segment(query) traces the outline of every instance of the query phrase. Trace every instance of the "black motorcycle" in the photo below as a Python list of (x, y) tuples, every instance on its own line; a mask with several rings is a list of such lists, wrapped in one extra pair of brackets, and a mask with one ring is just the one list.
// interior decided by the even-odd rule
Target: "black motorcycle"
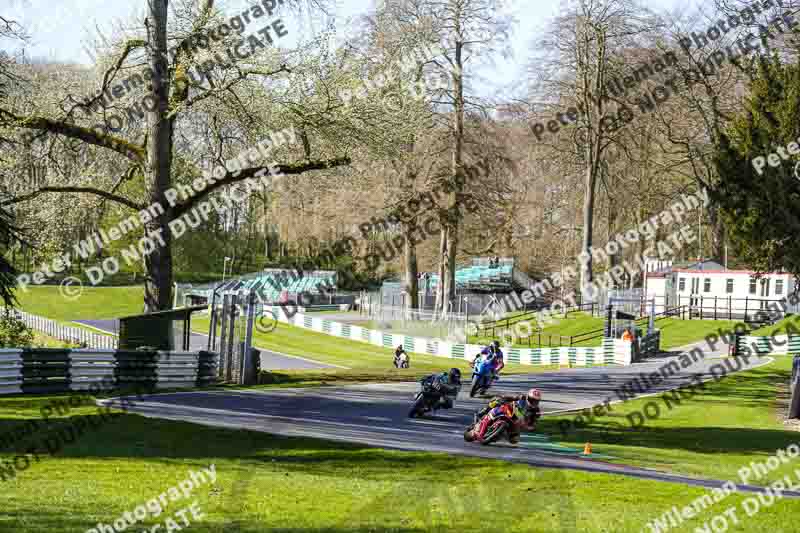
[(421, 381), (421, 389), (415, 396), (413, 404), (408, 414), (409, 418), (420, 416), (431, 411), (435, 411), (442, 407), (440, 405), (442, 394), (435, 386), (435, 382), (425, 379)]

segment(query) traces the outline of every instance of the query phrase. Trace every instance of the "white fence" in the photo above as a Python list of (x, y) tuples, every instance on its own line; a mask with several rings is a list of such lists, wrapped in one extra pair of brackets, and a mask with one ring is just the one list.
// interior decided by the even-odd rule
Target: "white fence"
[(84, 329), (65, 325), (49, 319), (18, 310), (16, 312), (28, 327), (54, 338), (71, 343), (84, 345), (89, 348), (110, 349), (114, 350), (117, 346), (117, 338), (88, 331)]

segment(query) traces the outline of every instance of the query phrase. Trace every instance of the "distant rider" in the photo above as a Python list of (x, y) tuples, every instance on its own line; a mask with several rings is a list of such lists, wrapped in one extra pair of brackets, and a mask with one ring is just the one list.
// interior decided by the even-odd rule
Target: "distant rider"
[(407, 363), (406, 365), (403, 364), (408, 362), (409, 358), (408, 354), (405, 351), (402, 345), (399, 345), (395, 351), (394, 360), (394, 366), (398, 368), (404, 367), (408, 367)]
[(461, 388), (461, 371), (457, 368), (451, 368), (449, 372), (444, 372), (428, 376), (422, 380), (423, 385), (429, 385), (431, 389), (440, 395), (440, 401), (436, 409), (445, 408), (452, 408), (459, 392)]
[(509, 441), (513, 444), (519, 443), (521, 431), (533, 431), (541, 414), (539, 405), (542, 396), (540, 391), (534, 388), (529, 390), (527, 394), (519, 395), (506, 395), (493, 398), (486, 407), (475, 415), (480, 421), (474, 433), (475, 440), (480, 442), (493, 421), (504, 414), (508, 415), (514, 411), (521, 412), (521, 416), (513, 427), (509, 429)]

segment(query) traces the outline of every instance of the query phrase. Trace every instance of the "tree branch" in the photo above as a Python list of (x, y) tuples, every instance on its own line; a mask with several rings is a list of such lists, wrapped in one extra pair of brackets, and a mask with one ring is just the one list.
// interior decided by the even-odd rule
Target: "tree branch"
[(109, 192), (89, 187), (84, 187), (66, 186), (62, 187), (52, 186), (45, 186), (30, 194), (14, 198), (0, 203), (0, 206), (11, 205), (34, 199), (42, 194), (51, 192), (66, 193), (86, 193), (95, 195), (118, 203), (135, 210), (140, 211), (144, 210), (147, 206), (132, 201), (125, 198)]
[(0, 124), (11, 127), (32, 129), (60, 135), (114, 151), (141, 165), (145, 164), (146, 156), (144, 149), (134, 145), (123, 139), (111, 135), (99, 133), (93, 130), (62, 121), (37, 116), (20, 117), (4, 109), (0, 109)]
[(350, 157), (345, 156), (340, 158), (312, 161), (305, 161), (297, 163), (277, 165), (272, 167), (266, 166), (253, 167), (234, 172), (229, 172), (224, 176), (201, 192), (174, 207), (175, 218), (179, 217), (217, 189), (268, 173), (271, 167), (277, 175), (297, 175), (316, 170), (322, 170), (350, 165), (351, 161)]

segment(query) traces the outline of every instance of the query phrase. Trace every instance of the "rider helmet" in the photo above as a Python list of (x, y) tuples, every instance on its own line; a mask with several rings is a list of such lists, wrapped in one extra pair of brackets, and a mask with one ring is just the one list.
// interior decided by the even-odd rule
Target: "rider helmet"
[(494, 350), (498, 350), (500, 349), (500, 345), (499, 341), (495, 340), (493, 342), (492, 340), (491, 346)]
[(533, 407), (537, 407), (541, 399), (541, 393), (537, 388), (533, 388), (528, 391), (526, 397), (526, 401), (529, 406)]
[(459, 369), (457, 368), (451, 368), (449, 372), (449, 379), (451, 383), (458, 384), (461, 382), (461, 373)]

